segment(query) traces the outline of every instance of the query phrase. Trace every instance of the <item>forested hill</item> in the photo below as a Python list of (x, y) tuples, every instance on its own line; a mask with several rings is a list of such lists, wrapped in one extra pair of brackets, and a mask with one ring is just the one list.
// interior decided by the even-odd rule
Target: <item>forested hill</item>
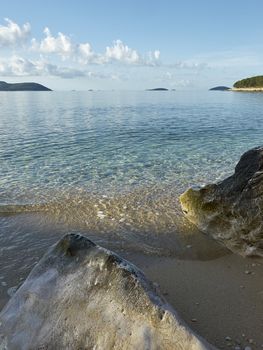
[(248, 78), (243, 79), (238, 81), (233, 84), (234, 88), (263, 88), (263, 75), (259, 76), (256, 76)]

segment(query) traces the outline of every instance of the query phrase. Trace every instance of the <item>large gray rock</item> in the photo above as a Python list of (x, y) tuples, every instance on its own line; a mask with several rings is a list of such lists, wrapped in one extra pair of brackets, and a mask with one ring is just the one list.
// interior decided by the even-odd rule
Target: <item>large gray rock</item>
[(201, 188), (193, 188), (188, 190), (180, 196), (181, 205), (186, 217), (198, 227), (202, 231), (211, 235), (216, 239), (222, 242), (233, 251), (237, 252), (244, 256), (263, 256), (263, 147), (259, 147), (250, 150), (243, 154), (235, 169), (235, 173), (220, 183), (208, 185)]
[(183, 323), (172, 309), (158, 293), (153, 286), (138, 269), (115, 254), (98, 246), (83, 236), (71, 234), (66, 236), (54, 246), (49, 251), (32, 271), (25, 282), (10, 300), (0, 315), (0, 349), (116, 349), (166, 349), (211, 349), (212, 347), (198, 337)]

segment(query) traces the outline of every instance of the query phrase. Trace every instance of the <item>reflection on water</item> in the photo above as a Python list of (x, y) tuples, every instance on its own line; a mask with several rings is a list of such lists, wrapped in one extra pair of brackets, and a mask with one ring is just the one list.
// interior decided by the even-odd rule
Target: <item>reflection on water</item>
[(124, 254), (129, 251), (140, 251), (144, 253), (195, 259), (210, 259), (225, 253), (224, 249), (194, 229), (182, 216), (177, 197), (189, 186), (220, 180), (233, 172), (234, 166), (241, 154), (249, 148), (261, 144), (263, 131), (262, 108), (263, 94), (168, 92), (164, 93), (148, 92), (118, 92), (68, 93), (53, 92), (49, 93), (1, 93), (0, 106), (1, 113), (0, 124), (0, 230), (1, 298), (6, 298), (6, 291), (24, 277), (46, 249), (62, 235), (69, 231), (82, 232), (98, 243)]

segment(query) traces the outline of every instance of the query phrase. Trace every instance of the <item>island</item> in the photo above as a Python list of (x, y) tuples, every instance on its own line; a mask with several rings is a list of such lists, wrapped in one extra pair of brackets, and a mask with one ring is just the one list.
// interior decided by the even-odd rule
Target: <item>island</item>
[(14, 83), (8, 83), (4, 81), (0, 81), (0, 91), (52, 91), (52, 90), (40, 84), (32, 82)]
[(225, 86), (215, 86), (217, 87), (210, 88), (209, 91), (228, 91), (231, 89), (229, 87)]
[(170, 91), (166, 88), (153, 88), (151, 89), (146, 89), (146, 91)]
[(233, 88), (230, 90), (235, 91), (263, 91), (263, 77), (262, 75), (260, 76), (255, 76), (248, 78), (243, 79), (238, 81), (234, 83)]

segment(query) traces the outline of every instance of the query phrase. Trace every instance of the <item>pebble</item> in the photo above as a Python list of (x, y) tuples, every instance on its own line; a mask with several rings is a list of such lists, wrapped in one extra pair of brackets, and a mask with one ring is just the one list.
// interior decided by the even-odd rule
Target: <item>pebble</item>
[(197, 322), (197, 319), (196, 318), (192, 318), (191, 321), (192, 322)]
[(235, 348), (233, 349), (237, 350), (241, 350), (241, 347), (239, 346), (235, 346)]
[(247, 270), (246, 269), (245, 274), (248, 274), (246, 275), (253, 273), (251, 271)]
[(249, 346), (247, 346), (243, 349), (246, 350), (251, 350), (253, 349)]
[(3, 282), (1, 282), (2, 287), (3, 286), (7, 286), (7, 284), (4, 280)]
[(101, 211), (98, 211), (97, 214), (97, 216), (101, 219), (105, 218), (106, 215)]
[(226, 337), (225, 338), (226, 341), (231, 341), (232, 339), (232, 338), (228, 336)]

